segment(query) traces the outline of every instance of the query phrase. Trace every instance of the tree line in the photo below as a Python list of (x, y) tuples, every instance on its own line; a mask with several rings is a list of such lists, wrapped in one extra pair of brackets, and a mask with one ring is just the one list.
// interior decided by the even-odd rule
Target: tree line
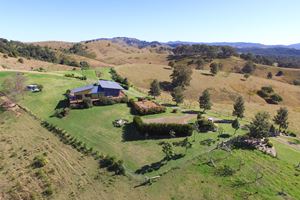
[(232, 47), (228, 46), (212, 46), (203, 44), (201, 45), (185, 45), (179, 46), (174, 49), (173, 48), (173, 53), (176, 55), (195, 56), (194, 55), (200, 56), (204, 58), (214, 59), (217, 58), (228, 58), (234, 55), (238, 55), (237, 54), (236, 50)]
[(43, 47), (38, 45), (28, 44), (16, 41), (9, 40), (1, 38), (0, 39), (0, 52), (6, 55), (5, 58), (8, 56), (9, 57), (14, 57), (16, 58), (20, 56), (23, 57), (30, 59), (31, 58), (38, 60), (54, 63), (67, 65), (77, 67), (89, 68), (89, 64), (85, 61), (78, 62), (75, 60), (71, 59), (66, 56), (61, 56), (57, 55), (55, 51), (48, 47)]

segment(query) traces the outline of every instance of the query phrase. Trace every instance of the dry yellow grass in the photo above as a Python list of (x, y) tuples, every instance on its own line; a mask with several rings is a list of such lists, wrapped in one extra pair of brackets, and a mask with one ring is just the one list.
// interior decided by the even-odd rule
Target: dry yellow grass
[(30, 44), (37, 45), (44, 47), (48, 47), (53, 49), (58, 50), (62, 48), (69, 48), (75, 43), (70, 42), (58, 41), (43, 41), (39, 42), (34, 42)]
[(5, 58), (2, 56), (5, 54), (0, 53), (0, 70), (6, 69), (25, 70), (30, 70), (37, 69), (41, 67), (47, 71), (54, 71), (67, 70), (71, 70), (73, 67), (65, 65), (56, 64), (32, 59), (29, 60), (25, 58), (23, 58), (24, 63), (22, 63), (18, 62), (18, 59), (22, 57), (16, 58), (11, 57)]
[(164, 64), (167, 62), (167, 58), (168, 54), (166, 53), (158, 53), (155, 48), (146, 48), (140, 49), (136, 47), (125, 45), (127, 44), (118, 42), (116, 43), (108, 41), (97, 41), (84, 44), (88, 47), (88, 51), (92, 52), (96, 54), (96, 60), (107, 63), (111, 65), (131, 64), (134, 63), (147, 64), (151, 63), (156, 64)]
[(42, 169), (54, 191), (53, 198), (58, 200), (63, 199), (140, 199), (141, 196), (149, 196), (143, 194), (139, 188), (135, 189), (131, 186), (138, 184), (130, 180), (126, 177), (113, 177), (103, 170), (99, 170), (98, 163), (90, 157), (84, 156), (69, 146), (65, 145), (55, 136), (40, 126), (40, 124), (25, 113), (21, 112), (21, 115), (17, 117), (11, 112), (0, 113), (0, 199), (34, 199), (47, 199), (41, 194), (45, 188), (45, 178), (40, 178), (35, 174), (40, 170), (32, 168), (31, 164), (35, 156), (46, 153), (47, 164)]
[[(299, 69), (281, 68), (273, 66), (262, 65), (260, 64), (256, 64), (256, 69), (253, 75), (254, 76), (265, 78), (267, 77), (268, 72), (272, 72), (273, 76), (273, 80), (275, 80), (288, 83), (293, 83), (294, 80), (299, 79), (300, 79), (300, 71)], [(246, 61), (240, 58), (236, 57), (229, 57), (231, 58), (223, 59), (215, 59), (213, 62), (223, 63), (223, 68), (222, 70), (226, 72), (232, 72), (234, 68), (236, 68), (240, 69), (245, 65)], [(178, 62), (180, 64), (186, 65), (191, 59), (189, 57)], [(275, 76), (278, 71), (282, 70), (284, 74), (284, 76), (279, 77)], [(205, 70), (209, 70), (209, 67), (210, 63), (207, 63), (204, 67)]]
[[(276, 110), (281, 106), (285, 106), (289, 108), (290, 114), (290, 125), (292, 129), (300, 131), (299, 125), (300, 117), (300, 91), (299, 86), (296, 86), (279, 81), (253, 76), (244, 81), (242, 74), (221, 72), (215, 77), (207, 75), (209, 72), (205, 70), (194, 70), (192, 77), (191, 84), (185, 92), (186, 99), (194, 102), (198, 100), (199, 96), (205, 88), (209, 88), (212, 95), (212, 100), (215, 104), (214, 109), (223, 112), (227, 109), (230, 111), (226, 112), (230, 115), (232, 111), (232, 105), (235, 98), (239, 95), (243, 96), (246, 102), (247, 117), (251, 117), (258, 111), (265, 110), (275, 115)], [(149, 85), (153, 79), (157, 79), (160, 81), (170, 81), (169, 75), (170, 75), (172, 71), (170, 67), (163, 65), (148, 65), (128, 64), (117, 67), (117, 70), (121, 75), (128, 78), (130, 82), (139, 87), (145, 91), (149, 89)], [(263, 99), (256, 95), (256, 91), (260, 89), (263, 86), (272, 86), (276, 92), (283, 97), (283, 102), (279, 105), (271, 105), (266, 103)], [(162, 96), (165, 98), (166, 94)], [(192, 104), (196, 105), (198, 104), (194, 103)]]
[[(114, 66), (124, 64), (130, 64), (134, 63), (147, 64), (151, 63), (156, 64), (167, 64), (167, 57), (170, 53), (166, 51), (159, 51), (158, 47), (154, 47), (140, 48), (134, 46), (130, 46), (123, 42), (122, 41), (114, 42), (103, 40), (100, 41), (96, 41), (85, 43), (83, 42), (82, 44), (87, 47), (88, 52), (96, 55), (96, 58), (88, 58), (81, 56), (68, 54), (68, 56), (72, 58), (79, 62), (83, 60), (89, 62), (92, 67)], [(37, 42), (32, 44), (43, 46), (47, 46), (55, 50), (60, 54), (63, 52), (59, 51), (64, 48), (70, 48), (74, 43), (63, 42), (57, 41), (48, 41), (44, 42)]]

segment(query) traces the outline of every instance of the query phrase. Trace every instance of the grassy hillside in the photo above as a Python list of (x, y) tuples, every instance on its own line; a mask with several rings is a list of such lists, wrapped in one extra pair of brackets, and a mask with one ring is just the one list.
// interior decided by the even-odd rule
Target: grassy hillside
[[(256, 76), (263, 78), (267, 78), (268, 71), (269, 73), (270, 71), (273, 75), (273, 80), (275, 80), (292, 84), (294, 80), (300, 79), (300, 69), (281, 68), (273, 66), (264, 65), (258, 64), (256, 64), (256, 70), (253, 75)], [(223, 59), (215, 59), (213, 62), (223, 63), (223, 68), (222, 70), (226, 72), (234, 72), (235, 69), (240, 69), (244, 66), (247, 61), (244, 60), (238, 57), (229, 57), (231, 58)], [(181, 64), (186, 65), (192, 60), (194, 60), (194, 58), (190, 58), (186, 57), (177, 61), (177, 64)], [(274, 75), (276, 75), (278, 71), (282, 71), (285, 75), (278, 77)], [(210, 63), (206, 63), (204, 67), (205, 71), (210, 69), (209, 67)]]
[[(158, 169), (141, 176), (133, 173), (136, 169), (142, 169), (144, 165), (149, 165), (160, 162), (164, 157), (159, 143), (163, 141), (173, 142), (182, 140), (183, 138), (152, 140), (142, 138), (132, 129), (113, 128), (112, 121), (118, 118), (133, 119), (129, 109), (125, 104), (97, 107), (80, 110), (72, 110), (68, 116), (62, 119), (51, 117), (58, 102), (64, 98), (62, 94), (68, 89), (92, 82), (97, 79), (90, 72), (87, 82), (62, 76), (61, 72), (54, 74), (41, 74), (25, 73), (28, 82), (41, 83), (45, 87), (42, 93), (26, 93), (20, 103), (38, 116), (58, 126), (87, 144), (102, 153), (112, 155), (124, 160), (127, 173), (127, 177), (110, 176), (105, 171), (99, 170), (97, 162), (80, 154), (62, 143), (50, 133), (41, 128), (38, 123), (24, 113), (17, 117), (7, 112), (1, 113), (1, 119), (5, 121), (1, 123), (0, 141), (6, 145), (0, 145), (4, 165), (0, 173), (0, 185), (5, 185), (5, 189), (0, 190), (5, 195), (30, 195), (45, 198), (42, 193), (46, 188), (44, 184), (36, 184), (45, 179), (39, 179), (35, 173), (39, 170), (28, 167), (36, 155), (40, 155), (46, 152), (47, 164), (43, 169), (46, 173), (54, 192), (53, 199), (93, 199), (101, 197), (101, 199), (161, 199), (165, 200), (174, 199), (272, 199), (296, 199), (300, 197), (298, 186), (300, 177), (296, 167), (300, 159), (300, 153), (296, 148), (276, 140), (272, 141), (279, 154), (278, 158), (273, 158), (257, 151), (241, 150), (234, 150), (231, 155), (227, 151), (217, 150), (211, 151), (223, 138), (218, 137), (218, 133), (211, 133), (195, 134), (189, 138), (193, 145), (187, 151), (181, 147), (175, 147), (176, 153), (186, 154), (183, 158), (170, 161)], [(159, 65), (144, 65), (152, 68), (151, 72), (158, 74), (165, 79), (170, 71)], [(226, 165), (235, 171), (231, 176), (218, 175), (218, 171)], [(143, 185), (145, 178), (157, 175), (161, 176), (157, 181), (150, 185)], [(149, 117), (180, 116), (183, 113), (171, 113), (171, 107), (166, 113)], [(232, 118), (218, 113), (208, 112), (207, 116), (212, 116), (224, 119)], [(229, 124), (219, 124), (227, 133), (232, 134), (233, 130)], [(199, 143), (206, 139), (211, 139), (216, 142), (211, 147)], [(0, 81), (14, 73), (11, 72), (0, 72)], [(105, 77), (109, 78), (108, 70), (103, 68), (102, 72)], [(216, 167), (212, 167), (209, 163), (211, 159), (215, 160)], [(143, 67), (141, 75), (145, 76), (147, 71)], [(24, 149), (30, 153), (23, 158)], [(132, 72), (138, 73), (140, 69), (133, 68)], [(244, 134), (245, 130), (239, 130), (238, 134)], [(255, 180), (256, 174), (259, 178), (263, 173), (262, 178)], [(200, 74), (198, 78), (208, 77)], [(215, 79), (226, 78), (221, 75)], [(9, 177), (15, 177), (12, 181)], [(27, 191), (38, 191), (33, 193)], [(134, 89), (131, 94), (135, 94)], [(243, 125), (247, 121), (242, 121)], [(197, 73), (193, 74), (198, 77)]]
[[(49, 196), (55, 199), (97, 199), (101, 196), (101, 199), (125, 199), (128, 197), (135, 199), (139, 199), (139, 189), (132, 193), (131, 183), (126, 177), (114, 177), (99, 169), (97, 162), (91, 158), (84, 156), (68, 146), (64, 145), (61, 141), (49, 132), (42, 128), (38, 123), (25, 113), (21, 112), (18, 117), (12, 112), (0, 113), (1, 130), (0, 128), (0, 198), (5, 199), (48, 199)], [(42, 154), (47, 160), (47, 164), (41, 168), (33, 168), (31, 165), (35, 156), (41, 156)], [(53, 192), (52, 196), (45, 192), (49, 187)], [(122, 188), (121, 192), (118, 188)]]
[[(78, 60), (84, 60), (88, 61), (93, 67), (106, 66), (114, 66), (122, 64), (131, 63), (143, 63), (150, 64), (148, 63), (158, 64), (167, 63), (167, 57), (169, 54), (169, 52), (164, 50), (160, 50), (159, 47), (151, 47), (139, 48), (136, 46), (131, 46), (121, 41), (114, 41), (114, 42), (107, 40), (103, 40), (99, 41), (83, 42), (81, 44), (85, 47), (87, 52), (96, 55), (92, 58), (85, 58), (85, 59), (81, 56), (75, 55), (68, 55)], [(34, 43), (43, 46), (47, 46), (51, 48), (60, 52), (64, 49), (70, 48), (73, 44), (72, 43), (56, 42), (40, 42), (38, 43)]]
[(9, 69), (18, 70), (35, 70), (41, 68), (42, 68), (47, 71), (67, 70), (71, 70), (73, 67), (70, 66), (57, 64), (46, 62), (33, 59), (30, 59), (22, 58), (24, 62), (22, 63), (21, 64), (18, 60), (19, 58), (8, 57), (6, 58), (5, 59), (4, 54), (0, 53), (0, 71), (3, 70), (11, 70)]

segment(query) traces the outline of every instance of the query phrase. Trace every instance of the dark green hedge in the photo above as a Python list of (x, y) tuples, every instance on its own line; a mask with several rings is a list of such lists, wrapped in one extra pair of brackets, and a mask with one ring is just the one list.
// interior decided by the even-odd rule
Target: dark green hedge
[(162, 123), (144, 123), (141, 118), (142, 117), (136, 116), (135, 116), (133, 120), (133, 123), (134, 125), (140, 133), (144, 134), (148, 134), (148, 136), (170, 137), (170, 133), (171, 131), (174, 132), (176, 138), (177, 137), (182, 137), (191, 136), (193, 131), (193, 127), (189, 124), (182, 124)]

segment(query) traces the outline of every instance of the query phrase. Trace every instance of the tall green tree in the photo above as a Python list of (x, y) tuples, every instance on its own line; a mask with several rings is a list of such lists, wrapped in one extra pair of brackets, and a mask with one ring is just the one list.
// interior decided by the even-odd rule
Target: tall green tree
[(160, 82), (156, 79), (152, 81), (150, 85), (150, 89), (149, 94), (155, 97), (159, 96), (161, 93), (161, 89), (159, 83)]
[(184, 95), (183, 93), (184, 89), (182, 87), (178, 86), (179, 87), (175, 87), (171, 93), (171, 95), (173, 99), (173, 101), (175, 101), (177, 105), (180, 103), (182, 103), (184, 99)]
[(256, 138), (261, 138), (268, 137), (269, 135), (271, 125), (270, 121), (270, 117), (269, 113), (265, 112), (258, 112), (255, 116), (251, 123), (250, 122), (249, 128), (250, 132), (249, 133), (250, 136)]
[(210, 72), (215, 76), (219, 71), (219, 64), (215, 62), (214, 62), (210, 64)]
[(240, 127), (240, 124), (238, 119), (236, 117), (235, 121), (234, 119), (231, 125), (234, 130), (235, 130), (234, 135), (235, 135), (237, 131)]
[(243, 118), (244, 116), (245, 107), (244, 104), (244, 100), (242, 96), (239, 96), (235, 101), (235, 102), (233, 106), (234, 109), (232, 115), (237, 117), (238, 118)]
[(188, 66), (175, 65), (173, 68), (173, 71), (170, 77), (172, 80), (172, 85), (174, 88), (180, 86), (184, 88), (185, 87), (190, 85), (191, 78), (192, 74), (192, 68)]
[(200, 109), (203, 109), (203, 113), (205, 113), (206, 110), (210, 110), (212, 105), (210, 97), (210, 94), (208, 89), (205, 89), (202, 94), (199, 98), (199, 103)]
[(274, 123), (278, 125), (279, 127), (279, 131), (283, 130), (281, 129), (286, 130), (288, 127), (288, 109), (286, 108), (281, 107), (278, 111), (277, 109), (277, 114), (273, 119)]

